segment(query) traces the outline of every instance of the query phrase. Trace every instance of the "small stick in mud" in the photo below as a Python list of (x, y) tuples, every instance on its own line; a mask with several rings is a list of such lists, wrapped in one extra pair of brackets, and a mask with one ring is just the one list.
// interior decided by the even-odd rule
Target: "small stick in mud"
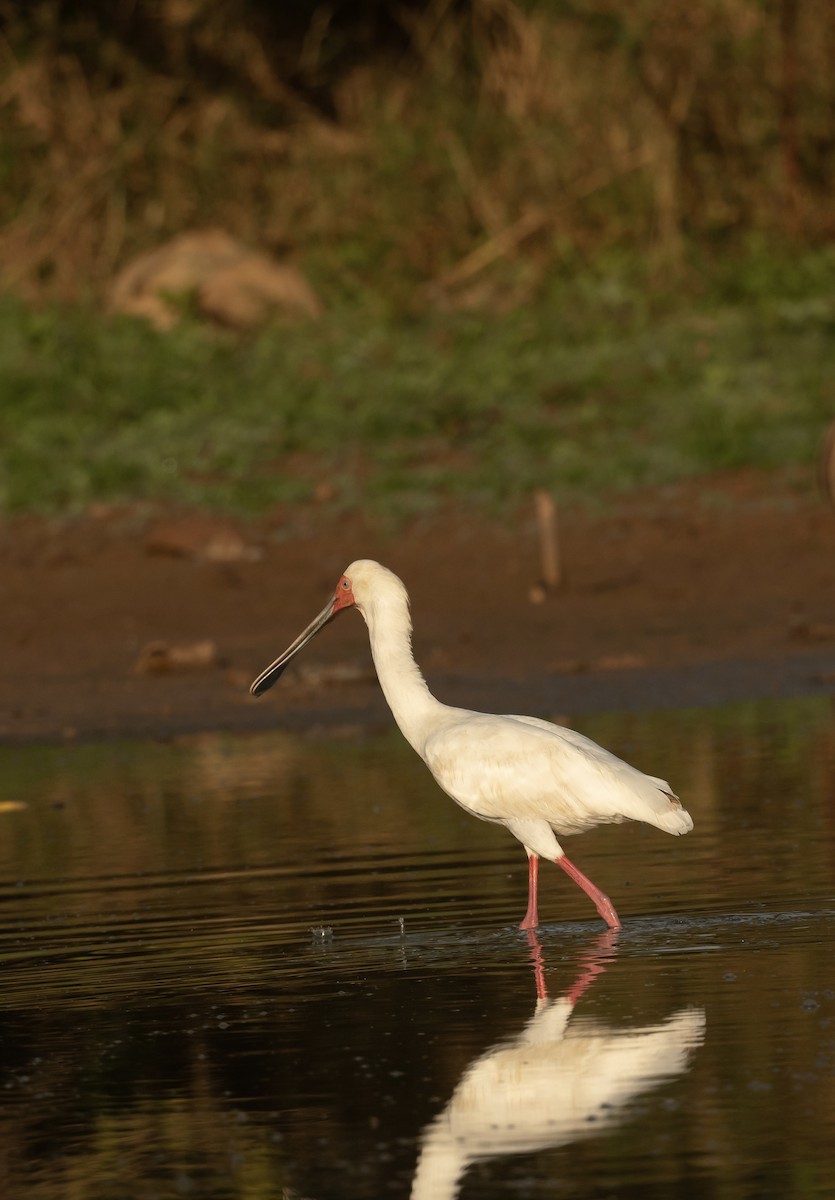
[(543, 489), (537, 489), (533, 496), (539, 542), (540, 580), (530, 588), (529, 597), (532, 603), (543, 603), (548, 593), (558, 590), (563, 582), (562, 562), (560, 550), (558, 516), (556, 503), (550, 493)]
[(828, 502), (835, 507), (835, 422), (831, 422), (823, 437), (817, 463), (818, 482), (823, 493)]

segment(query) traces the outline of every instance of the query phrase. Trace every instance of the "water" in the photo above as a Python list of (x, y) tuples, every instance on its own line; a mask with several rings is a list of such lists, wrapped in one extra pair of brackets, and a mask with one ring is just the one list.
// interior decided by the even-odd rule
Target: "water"
[(583, 720), (582, 730), (675, 784), (697, 821), (694, 833), (678, 840), (639, 826), (603, 829), (570, 842), (572, 858), (611, 895), (625, 924), (618, 936), (605, 933), (588, 900), (559, 871), (542, 864), (538, 940), (515, 929), (527, 901), (525, 852), (505, 831), (474, 821), (443, 796), (397, 734), (387, 738), (201, 737), (168, 744), (135, 743), (0, 750), (0, 1195), (11, 1200), (201, 1198), (325, 1200), (557, 1197), (831, 1197), (835, 1192), (835, 726), (828, 699)]

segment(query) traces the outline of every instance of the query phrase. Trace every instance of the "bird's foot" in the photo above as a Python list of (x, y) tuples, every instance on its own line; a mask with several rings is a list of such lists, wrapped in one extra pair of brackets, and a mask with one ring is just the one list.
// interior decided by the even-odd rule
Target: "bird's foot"
[(557, 861), (558, 864), (591, 899), (601, 917), (611, 930), (621, 929), (621, 923), (610, 899), (585, 876), (566, 856), (562, 855)]

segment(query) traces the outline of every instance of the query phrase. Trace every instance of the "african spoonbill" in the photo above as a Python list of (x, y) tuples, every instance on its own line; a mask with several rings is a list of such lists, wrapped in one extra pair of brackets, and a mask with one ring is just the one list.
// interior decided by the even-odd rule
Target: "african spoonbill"
[(525, 846), (529, 867), (528, 909), (519, 928), (529, 930), (538, 927), (538, 866), (540, 856), (555, 862), (588, 894), (608, 927), (620, 928), (620, 920), (609, 898), (569, 860), (556, 837), (580, 833), (601, 824), (637, 820), (678, 836), (691, 831), (694, 822), (666, 782), (642, 773), (581, 734), (534, 717), (484, 714), (442, 704), (431, 693), (412, 655), (409, 598), (399, 577), (377, 562), (359, 559), (348, 567), (321, 613), (251, 685), (251, 694), (258, 697), (274, 684), (293, 657), (342, 610), (355, 606), (367, 623), (373, 660), (382, 690), (400, 730), (425, 763), (442, 789), (474, 817), (504, 825)]
[[(447, 1105), (424, 1130), (410, 1200), (454, 1200), (460, 1193), (465, 1174), (472, 1163), (495, 1160), (506, 1155), (550, 1150), (610, 1133), (629, 1118), (637, 1097), (684, 1073), (697, 1047), (703, 1043), (706, 1020), (703, 1008), (682, 1008), (664, 1020), (637, 1028), (620, 1028), (574, 1013), (575, 1006), (595, 975), (604, 971), (613, 954), (603, 950), (568, 991), (554, 1001), (540, 994), (534, 1014), (515, 1038), (503, 1038), (466, 1067)], [(601, 940), (618, 936), (609, 931), (600, 935)]]

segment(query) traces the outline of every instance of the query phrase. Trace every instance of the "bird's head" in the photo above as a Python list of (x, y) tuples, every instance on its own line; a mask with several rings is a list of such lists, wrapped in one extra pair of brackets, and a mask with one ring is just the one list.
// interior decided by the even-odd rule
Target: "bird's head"
[(394, 605), (408, 607), (408, 597), (402, 581), (390, 570), (374, 560), (362, 559), (355, 561), (348, 567), (338, 583), (334, 598), (335, 602), (341, 598), (342, 602), (338, 608), (354, 605), (368, 621), (374, 612), (380, 608)]
[(408, 611), (408, 598), (403, 584), (394, 573), (373, 560), (361, 559), (352, 563), (341, 577), (332, 595), (321, 612), (276, 660), (260, 674), (250, 687), (252, 696), (259, 696), (273, 686), (294, 656), (327, 624), (342, 611), (355, 606), (369, 624), (378, 608), (396, 603)]

